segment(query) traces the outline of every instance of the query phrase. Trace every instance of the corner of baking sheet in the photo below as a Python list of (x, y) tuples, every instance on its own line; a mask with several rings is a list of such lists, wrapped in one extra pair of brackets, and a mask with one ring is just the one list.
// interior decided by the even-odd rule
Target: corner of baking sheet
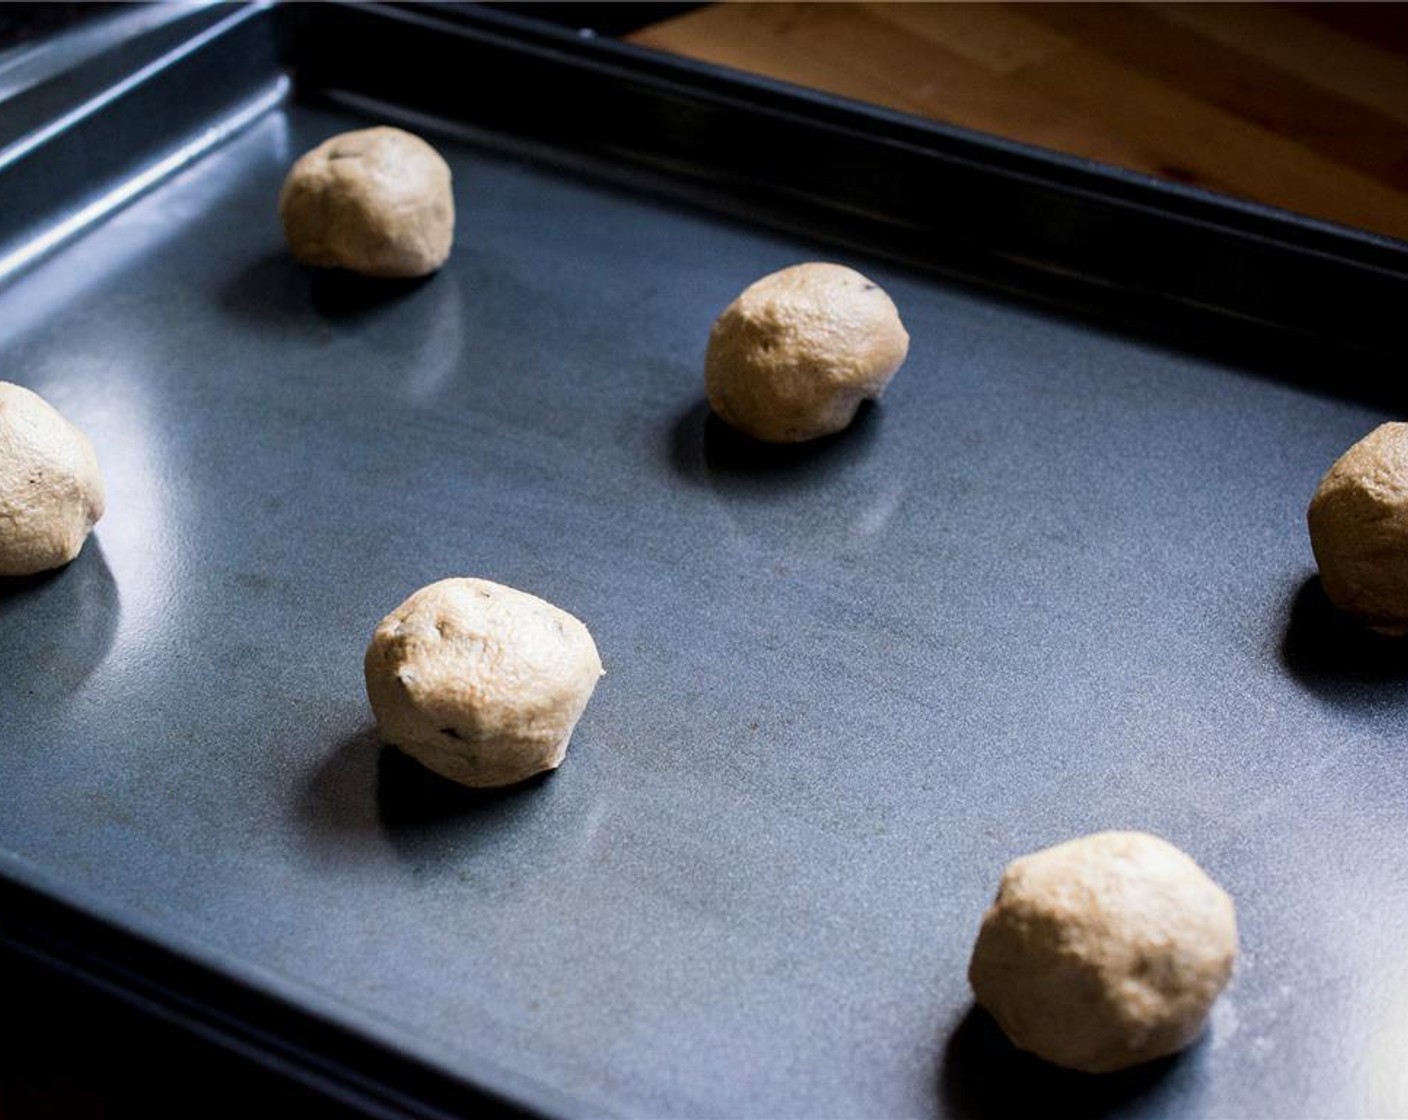
[[(84, 78), (91, 61), (49, 78), (38, 93), (57, 106), (46, 118), (16, 137), (0, 137), (0, 183), (8, 202), (6, 218), (0, 220), (0, 283), (20, 271), (248, 127), (287, 98), (291, 82), (278, 65), (268, 0), (243, 6), (173, 44), (162, 40), (149, 59), (137, 61), (118, 77), (94, 88)], [(140, 52), (142, 43), (124, 39), (112, 42), (111, 51)], [(241, 33), (261, 36), (253, 42), (237, 40)], [(233, 55), (240, 65), (223, 65)], [(216, 70), (217, 81), (202, 80)], [(83, 167), (82, 178), (72, 168)]]

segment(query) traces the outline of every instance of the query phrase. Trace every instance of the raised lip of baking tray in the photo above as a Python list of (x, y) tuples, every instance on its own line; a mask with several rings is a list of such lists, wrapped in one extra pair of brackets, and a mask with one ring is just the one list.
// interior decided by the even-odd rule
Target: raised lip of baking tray
[(1365, 360), (1408, 353), (1408, 343), (1390, 311), (1408, 296), (1408, 243), (1138, 173), (541, 23), (473, 4), (335, 4), (211, 6), (113, 47), (109, 54), (12, 97), (0, 128), (0, 173), (14, 201), (0, 217), (0, 277), (35, 258), (68, 218), (70, 234), (108, 211), (94, 204), (124, 186), (108, 208), (200, 156), (267, 108), (292, 74), (300, 97), (393, 109), (517, 140), (562, 162), (584, 161), (598, 171), (794, 229), (816, 230), (922, 268), (1014, 291), (1129, 325), (1197, 324), (1202, 341), (1244, 343), (1252, 326), (1257, 348), (1277, 347), (1279, 362), (1318, 344), (1361, 352)]
[[(1399, 242), (943, 126), (480, 10), (328, 5), (202, 9), (188, 17), (177, 43), (168, 27), (115, 47), (108, 66), (59, 76), (20, 96), (31, 110), (10, 115), (11, 133), (0, 138), (0, 181), (15, 204), (0, 214), (0, 272), (16, 272), (218, 145), (282, 101), (291, 72), (301, 96), (364, 106), (382, 104), (505, 136), (566, 162), (791, 228), (815, 231), (937, 272), (1011, 290), (1150, 331), (1199, 329), (1201, 345), (1274, 354), (1281, 370), (1314, 377), (1325, 354), (1353, 354), (1371, 393), (1378, 375), (1408, 350), (1398, 318), (1387, 312), (1408, 296), (1408, 247)], [(275, 987), (252, 984), (233, 963), (203, 958), (198, 946), (153, 943), (128, 931), (120, 916), (47, 882), (42, 871), (4, 856), (0, 936), (12, 947), (286, 1071), (375, 1115), (439, 1115), (463, 1111), (479, 1098), (460, 1082), (277, 997)], [(528, 1103), (555, 1111), (571, 1107), (545, 1090)], [(531, 93), (546, 81), (560, 91), (550, 107)]]

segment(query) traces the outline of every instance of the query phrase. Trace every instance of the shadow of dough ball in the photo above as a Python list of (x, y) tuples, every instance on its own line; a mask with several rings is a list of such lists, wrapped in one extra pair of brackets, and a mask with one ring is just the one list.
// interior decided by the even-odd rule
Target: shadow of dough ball
[(844, 266), (827, 263), (804, 263), (775, 272), (753, 283), (721, 313), (712, 328), (706, 358), (706, 392), (710, 405), (723, 421), (757, 439), (777, 443), (799, 442), (832, 434), (848, 427), (862, 401), (879, 398), (908, 353), (909, 337), (889, 296), (863, 275)]
[(1356, 443), (1335, 462), (1320, 482), (1306, 512), (1310, 538), (1326, 597), (1339, 609), (1356, 616), (1383, 633), (1398, 634), (1408, 633), (1408, 423), (1385, 423)]
[(66, 565), (76, 557), (105, 507), (105, 489), (93, 448), (85, 435), (38, 395), (13, 383), (0, 382), (0, 576), (26, 576)]
[(1187, 855), (1161, 839), (1139, 832), (1105, 832), (1073, 840), (1015, 860), (1005, 869), (996, 899), (985, 915), (968, 972), (977, 1002), (989, 1011), (1013, 1044), (1054, 1064), (1089, 1073), (1108, 1073), (1178, 1052), (1198, 1037), (1214, 1002), (1231, 975), (1238, 948), (1234, 903)]
[(366, 686), (383, 741), (397, 747), (439, 775), (473, 788), (510, 785), (561, 764), (573, 731), (604, 669), (586, 625), (570, 614), (535, 596), (486, 580), (455, 577), (419, 589), (379, 623), (365, 655)]
[(455, 219), (450, 170), (443, 158), (425, 141), (405, 131), (387, 126), (338, 134), (302, 156), (291, 168), (279, 196), (279, 211), (289, 249), (300, 261), (316, 267), (340, 268), (376, 278), (414, 278), (434, 272), (447, 260), (452, 245)]

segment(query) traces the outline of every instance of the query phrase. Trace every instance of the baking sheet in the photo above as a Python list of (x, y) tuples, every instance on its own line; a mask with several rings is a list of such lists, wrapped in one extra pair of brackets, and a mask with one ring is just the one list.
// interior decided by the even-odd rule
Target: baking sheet
[[(48, 398), (93, 438), (109, 484), (109, 513), (74, 566), (0, 591), (0, 849), (8, 872), (402, 1052), (546, 1111), (587, 1115), (979, 1115), (1056, 1099), (1068, 1110), (1145, 1116), (1391, 1114), (1407, 1100), (1401, 1057), (1408, 1035), (1403, 658), (1366, 649), (1323, 608), (1303, 527), (1304, 505), (1325, 466), (1387, 414), (1370, 406), (1150, 342), (841, 248), (564, 171), (488, 142), (431, 134), (453, 167), (459, 222), (452, 261), (430, 281), (386, 290), (307, 273), (284, 254), (273, 199), (296, 154), (366, 116), (287, 101), (240, 135), (0, 290), (0, 371)], [(1076, 834), (1115, 826), (1150, 829), (1190, 851), (1238, 900), (1244, 957), (1205, 1040), (1180, 1059), (1095, 1083), (1015, 1058), (972, 1011), (964, 972), (977, 924), (1007, 859)], [(485, 796), (449, 790), (374, 742), (359, 658), (376, 620), (418, 586), (454, 573), (486, 576), (549, 598), (589, 623), (608, 668), (560, 773), (521, 789)], [(839, 440), (765, 454), (728, 436), (702, 406), (702, 346), (715, 313), (756, 276), (802, 259), (841, 259), (890, 291), (914, 340), (888, 396)]]

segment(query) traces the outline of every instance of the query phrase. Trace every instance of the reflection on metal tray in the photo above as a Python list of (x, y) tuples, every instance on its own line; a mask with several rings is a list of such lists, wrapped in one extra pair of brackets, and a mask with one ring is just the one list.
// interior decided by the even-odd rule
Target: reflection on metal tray
[[(1322, 607), (1301, 519), (1322, 469), (1398, 400), (1373, 379), (1400, 359), (1406, 250), (1397, 244), (483, 12), (326, 6), (201, 10), (190, 42), (127, 45), (131, 74), (115, 87), (41, 90), (73, 103), (46, 133), (7, 137), (3, 370), (46, 396), (93, 437), (110, 483), (109, 515), (69, 570), (0, 590), (0, 936), (384, 1115), (460, 1110), (471, 1085), (550, 1114), (986, 1115), (1043, 1105), (1145, 1116), (1388, 1113), (1397, 1102), (1408, 1000), (1403, 665), (1367, 656)], [(1239, 901), (1245, 954), (1208, 1037), (1179, 1060), (1096, 1083), (1055, 1076), (1015, 1057), (969, 1009), (966, 955), (1002, 865), (1017, 853), (1103, 827), (1145, 827), (1188, 849)], [(373, 623), (417, 586), (452, 573), (481, 574), (545, 596), (589, 622), (608, 668), (560, 773), (521, 790), (477, 796), (446, 789), (374, 743), (359, 662)], [(762, 272), (812, 257), (854, 264), (895, 296), (914, 343), (886, 398), (840, 439), (762, 456), (722, 432), (702, 405), (701, 350), (714, 314)], [(376, 120), (408, 122), (437, 143), (454, 170), (459, 242), (447, 268), (425, 283), (380, 290), (299, 269), (284, 252), (273, 201), (291, 159), (329, 134)]]

